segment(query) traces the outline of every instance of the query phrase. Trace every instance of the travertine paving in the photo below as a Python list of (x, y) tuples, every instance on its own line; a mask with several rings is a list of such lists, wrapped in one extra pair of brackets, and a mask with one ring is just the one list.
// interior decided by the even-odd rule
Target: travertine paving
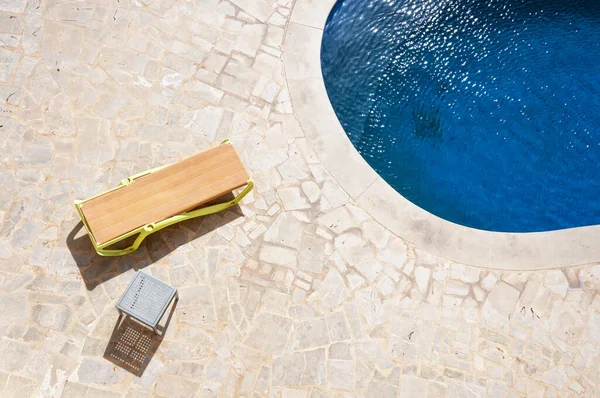
[[(122, 0), (72, 1), (0, 0), (0, 397), (42, 397), (338, 397), (599, 397), (600, 345), (600, 264), (538, 272), (496, 271), (455, 263), (420, 250), (388, 232), (351, 201), (317, 158), (296, 119), (288, 93), (282, 59), (284, 31), (293, 6), (292, 0)], [(172, 162), (219, 143), (229, 137), (258, 185), (236, 210), (181, 224), (150, 237), (137, 253), (119, 258), (97, 257), (82, 229), (72, 202), (104, 191), (135, 172)], [(180, 299), (163, 338), (127, 321), (119, 328), (114, 304), (138, 268), (179, 288)]]

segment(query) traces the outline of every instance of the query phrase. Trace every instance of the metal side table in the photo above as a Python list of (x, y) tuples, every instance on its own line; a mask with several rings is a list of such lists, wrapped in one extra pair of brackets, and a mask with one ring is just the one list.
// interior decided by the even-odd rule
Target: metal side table
[(155, 333), (158, 333), (157, 326), (172, 301), (178, 299), (178, 294), (176, 289), (145, 273), (138, 271), (121, 297), (116, 306), (117, 310), (122, 314), (128, 315), (153, 329)]

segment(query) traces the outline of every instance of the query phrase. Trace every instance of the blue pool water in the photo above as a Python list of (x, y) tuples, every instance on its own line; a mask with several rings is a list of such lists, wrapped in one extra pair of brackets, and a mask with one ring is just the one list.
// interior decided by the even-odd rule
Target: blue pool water
[(322, 46), (322, 67), (328, 94), (339, 119), (353, 144), (374, 169), (402, 195), (427, 211), (453, 222), (480, 229), (508, 232), (546, 231), (600, 223), (600, 0), (365, 0), (339, 0), (327, 21)]

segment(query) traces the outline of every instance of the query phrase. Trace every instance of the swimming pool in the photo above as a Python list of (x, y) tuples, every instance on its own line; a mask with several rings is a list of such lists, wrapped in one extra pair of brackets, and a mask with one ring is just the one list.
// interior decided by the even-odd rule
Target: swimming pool
[(322, 67), (327, 91), (335, 111), (352, 143), (375, 170), (402, 195), (427, 211), (450, 221), (479, 229), (508, 232), (533, 232), (600, 224), (600, 186), (598, 168), (600, 164), (600, 96), (600, 3), (590, 0), (569, 2), (566, 6), (555, 0), (517, 0), (395, 1), (339, 0), (333, 10), (325, 28), (322, 45)]

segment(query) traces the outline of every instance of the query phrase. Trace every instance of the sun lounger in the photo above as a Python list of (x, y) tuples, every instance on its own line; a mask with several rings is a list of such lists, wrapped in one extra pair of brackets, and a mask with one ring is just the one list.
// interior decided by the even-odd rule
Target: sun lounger
[[(119, 256), (135, 251), (148, 235), (178, 222), (222, 211), (238, 203), (253, 187), (253, 183), (231, 144), (226, 141), (221, 145), (173, 164), (141, 173), (123, 180), (117, 187), (87, 200), (74, 202), (77, 210), (86, 228), (95, 249), (101, 256)], [(227, 202), (199, 207), (245, 185), (247, 186), (235, 198)], [(136, 234), (138, 235), (133, 244), (125, 249), (106, 249), (110, 246)]]

